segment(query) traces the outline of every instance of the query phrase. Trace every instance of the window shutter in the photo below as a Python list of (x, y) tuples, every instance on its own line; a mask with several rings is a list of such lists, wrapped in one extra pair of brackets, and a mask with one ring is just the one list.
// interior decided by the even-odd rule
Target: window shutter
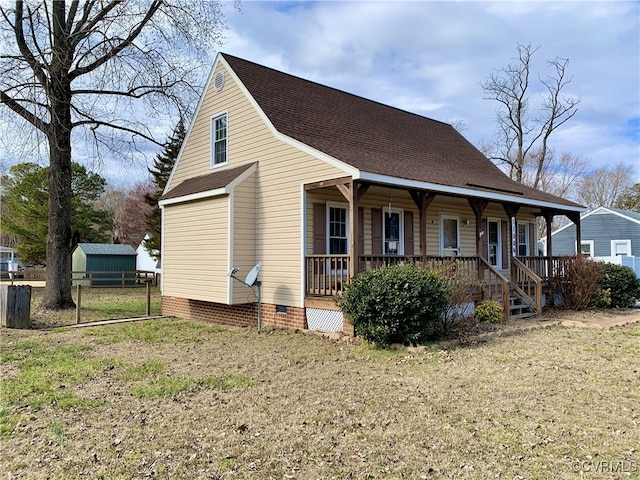
[(501, 221), (500, 226), (501, 224), (502, 261), (502, 269), (508, 269), (510, 260), (509, 261), (510, 241), (511, 239), (508, 238), (508, 226), (507, 221)]
[(372, 219), (372, 255), (382, 255), (383, 248), (382, 229), (382, 210), (373, 208), (371, 209)]
[(536, 233), (536, 224), (534, 223), (530, 223), (528, 224), (529, 234), (529, 248), (528, 255), (531, 256), (535, 255), (535, 252), (537, 252)]
[(414, 255), (414, 238), (413, 215), (413, 211), (405, 211), (404, 214), (404, 255)]
[(364, 255), (364, 208), (359, 206), (358, 211), (358, 249), (359, 255)]
[(323, 203), (313, 203), (313, 254), (326, 254), (326, 205)]
[(486, 260), (488, 260), (488, 239), (489, 235), (488, 228), (488, 221), (485, 217), (484, 219), (483, 217), (481, 225), (481, 230), (485, 233), (482, 237), (482, 251), (481, 256)]

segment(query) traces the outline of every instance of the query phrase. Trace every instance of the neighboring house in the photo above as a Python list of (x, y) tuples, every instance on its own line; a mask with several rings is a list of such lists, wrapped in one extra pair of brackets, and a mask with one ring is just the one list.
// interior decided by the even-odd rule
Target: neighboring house
[(122, 244), (79, 243), (72, 252), (72, 276), (74, 283), (80, 280), (82, 284), (94, 286), (132, 286), (136, 284), (136, 252), (130, 245)]
[[(581, 230), (580, 253), (589, 255), (595, 259), (628, 266), (634, 269), (637, 275), (640, 276), (640, 213), (608, 207), (599, 207), (581, 216)], [(575, 255), (577, 251), (577, 245), (574, 224), (567, 224), (552, 233), (552, 249), (553, 255)], [(542, 243), (543, 250), (546, 256), (546, 238)]]
[[(535, 254), (535, 218), (542, 215), (549, 225), (555, 215), (563, 215), (579, 225), (581, 205), (513, 182), (455, 130), (452, 126), (299, 78), (226, 54), (218, 54), (184, 143), (160, 203), (163, 218), (162, 275), (163, 313), (187, 318), (239, 325), (255, 324), (256, 301), (250, 290), (227, 275), (232, 267), (239, 267), (244, 274), (261, 261), (262, 322), (284, 327), (340, 330), (343, 325), (333, 299), (356, 272), (379, 265), (456, 256), (482, 276), (509, 288), (508, 277), (513, 268), (520, 268), (512, 253), (527, 261)], [(535, 300), (540, 310), (541, 295)]]

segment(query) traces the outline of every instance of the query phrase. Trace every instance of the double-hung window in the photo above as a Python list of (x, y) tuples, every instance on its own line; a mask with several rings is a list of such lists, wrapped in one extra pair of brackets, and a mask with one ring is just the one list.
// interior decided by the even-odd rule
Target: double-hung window
[(211, 167), (213, 167), (227, 163), (228, 135), (228, 122), (227, 113), (223, 113), (212, 118), (211, 123), (212, 152)]
[(348, 254), (348, 227), (347, 209), (342, 207), (329, 206), (329, 219), (328, 217), (329, 225), (329, 254)]
[(631, 240), (611, 240), (611, 256), (631, 256)]
[(529, 223), (517, 223), (517, 252), (518, 256), (528, 256), (530, 251), (529, 238)]

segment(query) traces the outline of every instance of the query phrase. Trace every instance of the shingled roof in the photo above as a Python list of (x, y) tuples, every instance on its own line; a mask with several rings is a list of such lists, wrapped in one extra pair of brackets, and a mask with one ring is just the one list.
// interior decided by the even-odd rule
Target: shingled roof
[(186, 179), (177, 186), (165, 194), (160, 197), (159, 201), (163, 201), (181, 197), (188, 195), (192, 195), (219, 189), (225, 187), (255, 164), (254, 162), (235, 167), (217, 171), (203, 175)]
[(582, 207), (573, 202), (523, 185), (512, 180), (506, 175), (450, 125), (287, 74), (228, 54), (221, 54), (268, 118), (279, 132), (364, 172), (451, 187), (457, 187), (478, 192), (479, 197), (494, 193), (501, 193), (520, 198), (553, 203), (574, 210)]

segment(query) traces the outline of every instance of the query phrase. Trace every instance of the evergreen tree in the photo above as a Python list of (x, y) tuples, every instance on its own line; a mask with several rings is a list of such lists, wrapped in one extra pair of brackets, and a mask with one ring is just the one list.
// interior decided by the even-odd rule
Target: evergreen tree
[(146, 216), (147, 224), (150, 237), (145, 243), (145, 248), (155, 260), (160, 260), (161, 236), (161, 213), (157, 202), (163, 193), (174, 165), (183, 143), (186, 133), (183, 121), (184, 120), (180, 119), (174, 130), (172, 135), (165, 145), (164, 150), (156, 156), (153, 168), (148, 169), (153, 178), (156, 188), (153, 193), (145, 195), (145, 202), (153, 208)]
[[(48, 185), (49, 167), (42, 167), (34, 163), (21, 163), (11, 167), (6, 185), (4, 185), (1, 200), (6, 210), (3, 214), (2, 221), (3, 233), (15, 235), (18, 239), (16, 250), (23, 263), (42, 264), (46, 262), (46, 247), (49, 230), (48, 215), (49, 192)], [(109, 238), (108, 232), (111, 227), (108, 212), (95, 207), (95, 202), (103, 194), (106, 182), (100, 175), (87, 171), (85, 167), (75, 162), (71, 166), (72, 173), (71, 194), (71, 226), (75, 239), (81, 242), (106, 242)]]

